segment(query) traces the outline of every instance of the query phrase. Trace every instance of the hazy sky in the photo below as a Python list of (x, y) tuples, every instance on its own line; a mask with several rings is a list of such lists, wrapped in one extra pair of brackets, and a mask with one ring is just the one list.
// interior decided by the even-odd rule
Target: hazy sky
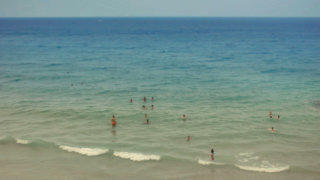
[(126, 17), (131, 16), (202, 16), (225, 17), (252, 16), (275, 17), (320, 17), (320, 0), (0, 0), (0, 17), (81, 17), (104, 16), (122, 16)]

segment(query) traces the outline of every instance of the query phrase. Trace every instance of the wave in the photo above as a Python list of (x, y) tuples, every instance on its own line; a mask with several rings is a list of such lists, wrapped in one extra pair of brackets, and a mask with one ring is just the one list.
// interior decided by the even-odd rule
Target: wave
[(61, 148), (63, 150), (70, 152), (74, 152), (84, 155), (91, 156), (95, 156), (107, 153), (110, 150), (106, 149), (92, 148), (77, 147), (73, 147), (60, 145), (59, 148)]
[(243, 153), (239, 153), (237, 157), (238, 163), (233, 165), (243, 170), (253, 171), (264, 172), (280, 172), (289, 169), (290, 166), (288, 165), (278, 165), (280, 164), (274, 165), (265, 160), (263, 161), (260, 160), (260, 157), (255, 155), (255, 153), (247, 152)]
[(243, 166), (235, 164), (235, 166), (243, 170), (253, 171), (264, 172), (272, 173), (275, 172), (279, 172), (284, 171), (289, 169), (290, 167), (289, 165), (283, 166), (274, 166), (268, 167), (262, 166), (258, 167), (254, 166)]
[(211, 161), (198, 159), (198, 164), (203, 165), (224, 165), (226, 164), (222, 163)]
[(16, 143), (19, 144), (30, 144), (31, 142), (32, 141), (20, 139), (15, 139)]
[(140, 153), (121, 152), (114, 152), (113, 155), (121, 158), (133, 160), (131, 161), (139, 161), (156, 160), (160, 160), (160, 156), (158, 155), (147, 155)]

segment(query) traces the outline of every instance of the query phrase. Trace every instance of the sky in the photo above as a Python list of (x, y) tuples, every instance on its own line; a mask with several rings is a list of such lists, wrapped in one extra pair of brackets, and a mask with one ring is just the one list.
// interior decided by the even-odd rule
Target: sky
[(182, 17), (255, 17), (320, 17), (320, 0), (0, 0), (0, 17)]

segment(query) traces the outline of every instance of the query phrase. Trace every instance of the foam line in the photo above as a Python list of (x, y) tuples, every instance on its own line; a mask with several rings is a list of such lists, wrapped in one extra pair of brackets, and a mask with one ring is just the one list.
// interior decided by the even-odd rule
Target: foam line
[(91, 156), (95, 156), (107, 153), (110, 150), (106, 149), (92, 148), (76, 147), (64, 146), (60, 145), (59, 148), (61, 148), (63, 150), (70, 152), (74, 152), (84, 155)]
[(278, 167), (272, 166), (274, 167), (263, 167), (247, 166), (243, 166), (235, 164), (235, 166), (243, 170), (251, 171), (264, 172), (272, 173), (275, 172), (279, 172), (284, 171), (289, 169), (290, 167), (289, 165), (285, 166)]
[(211, 161), (204, 160), (198, 159), (198, 164), (202, 165), (206, 165), (204, 166), (209, 165), (224, 165), (224, 163), (222, 163)]
[(113, 156), (119, 157), (125, 159), (129, 159), (133, 161), (139, 161), (156, 160), (160, 160), (160, 156), (158, 155), (147, 155), (140, 153), (123, 152), (114, 152)]
[(17, 144), (30, 144), (31, 142), (32, 141), (20, 139), (15, 139)]

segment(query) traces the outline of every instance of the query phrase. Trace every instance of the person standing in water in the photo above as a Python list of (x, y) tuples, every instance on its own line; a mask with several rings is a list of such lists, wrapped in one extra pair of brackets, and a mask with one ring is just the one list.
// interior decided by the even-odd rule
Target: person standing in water
[(151, 108), (152, 111), (154, 109), (154, 105), (152, 103)]
[(117, 126), (116, 125), (116, 120), (114, 114), (111, 119), (112, 128), (113, 127)]
[(272, 119), (273, 117), (273, 116), (272, 112), (269, 112), (269, 118)]
[(280, 116), (278, 112), (277, 119), (278, 121), (280, 118)]
[(146, 96), (145, 98), (144, 96), (143, 101), (146, 102), (147, 100)]
[(152, 96), (151, 101), (154, 101), (154, 97), (153, 98)]
[(211, 160), (214, 160), (214, 155), (215, 153), (213, 147), (211, 150)]
[(190, 136), (187, 136), (186, 141), (189, 142), (191, 138)]
[(131, 103), (133, 103), (133, 99), (131, 97), (130, 102)]
[(275, 131), (274, 127), (271, 127), (270, 130), (273, 134)]
[(182, 117), (183, 120), (186, 120), (187, 118), (185, 114), (183, 114)]

